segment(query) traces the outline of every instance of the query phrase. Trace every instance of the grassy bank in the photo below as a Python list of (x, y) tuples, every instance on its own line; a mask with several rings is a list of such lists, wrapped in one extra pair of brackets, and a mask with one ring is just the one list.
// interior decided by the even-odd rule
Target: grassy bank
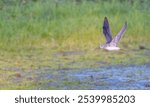
[[(131, 5), (129, 2), (125, 2), (121, 3), (116, 1), (108, 2), (85, 2), (85, 1), (80, 4), (75, 4), (77, 3), (67, 0), (62, 0), (57, 2), (54, 0), (47, 0), (41, 1), (43, 0), (31, 1), (26, 1), (25, 3), (13, 0), (11, 1), (8, 0), (8, 2), (1, 2), (0, 19), (0, 47), (6, 49), (18, 49), (28, 47), (44, 47), (48, 45), (48, 47), (65, 48), (73, 49), (79, 48), (86, 49), (93, 48), (100, 43), (104, 43), (104, 40), (102, 32), (102, 25), (104, 16), (108, 17), (110, 21), (111, 29), (114, 36), (120, 29), (126, 20), (128, 23), (128, 29), (125, 35), (127, 37), (122, 40), (122, 42), (129, 42), (131, 41), (134, 45), (134, 42), (141, 41), (145, 36), (149, 38), (150, 31), (149, 30), (150, 26), (149, 19), (150, 19), (149, 12), (149, 6), (148, 2), (141, 4), (137, 2)], [(132, 38), (138, 38), (135, 40)]]

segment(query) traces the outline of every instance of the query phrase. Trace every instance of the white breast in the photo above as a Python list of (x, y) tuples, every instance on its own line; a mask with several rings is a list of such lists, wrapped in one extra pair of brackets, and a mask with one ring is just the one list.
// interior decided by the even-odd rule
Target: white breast
[(116, 50), (120, 50), (120, 48), (118, 47), (107, 47), (104, 49), (111, 51)]

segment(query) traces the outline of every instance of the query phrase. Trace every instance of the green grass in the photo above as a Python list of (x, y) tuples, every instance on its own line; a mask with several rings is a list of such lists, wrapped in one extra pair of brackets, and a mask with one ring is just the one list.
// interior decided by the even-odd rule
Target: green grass
[[(26, 47), (37, 47), (42, 46), (44, 47), (52, 44), (58, 48), (69, 48), (73, 49), (78, 47), (81, 48), (89, 48), (89, 45), (92, 45), (91, 48), (96, 47), (94, 46), (104, 42), (102, 31), (102, 25), (104, 16), (107, 16), (109, 18), (112, 32), (114, 36), (118, 32), (126, 20), (128, 23), (128, 27), (127, 31), (125, 35), (126, 36), (125, 40), (121, 40), (124, 42), (132, 41), (132, 38), (139, 37), (138, 41), (140, 41), (144, 36), (148, 37), (150, 33), (149, 29), (150, 25), (149, 20), (150, 17), (148, 3), (144, 3), (144, 7), (140, 4), (136, 3), (132, 5), (127, 2), (120, 3), (116, 1), (111, 2), (113, 3), (105, 2), (100, 2), (96, 3), (90, 2), (84, 2), (78, 5), (75, 3), (68, 0), (63, 0), (58, 2), (56, 7), (56, 2), (53, 0), (43, 0), (45, 1), (37, 0), (36, 2), (28, 1), (24, 4), (15, 0), (11, 1), (7, 0), (8, 2), (1, 3), (0, 18), (0, 48), (11, 49), (18, 49)], [(77, 45), (80, 44), (80, 46)], [(87, 47), (84, 46), (87, 45)]]
[[(149, 33), (150, 35), (150, 21), (149, 23), (150, 16), (149, 14), (150, 4), (149, 0), (147, 0), (142, 4), (137, 0), (132, 5), (128, 2), (119, 3), (119, 0), (112, 0), (112, 2), (106, 2), (98, 0), (95, 4), (95, 2), (83, 0), (83, 2), (78, 4), (72, 0), (58, 0), (58, 3), (54, 0), (24, 0), (27, 2), (24, 3), (20, 0), (1, 0), (0, 3), (0, 77), (3, 77), (0, 80), (1, 89), (31, 89), (37, 85), (35, 81), (31, 81), (24, 77), (25, 79), (13, 86), (12, 78), (16, 72), (13, 68), (21, 69), (20, 72), (26, 72), (32, 69), (39, 69), (47, 67), (54, 70), (63, 69), (76, 69), (86, 67), (98, 67), (103, 65), (96, 64), (99, 62), (103, 62), (109, 65), (120, 64), (142, 64), (150, 62), (148, 56), (144, 56), (144, 54), (148, 54), (150, 50), (138, 50), (139, 45), (142, 45), (149, 49), (150, 45), (149, 41), (150, 39)], [(128, 22), (128, 27), (126, 32), (119, 45), (122, 49), (126, 48), (126, 51), (114, 52), (109, 52), (101, 50), (95, 50), (99, 45), (105, 43), (105, 40), (102, 31), (102, 26), (105, 15), (109, 19), (111, 30), (113, 35), (116, 35), (126, 21)], [(67, 51), (80, 51), (84, 54), (74, 55), (61, 55), (55, 56), (55, 54), (60, 53), (62, 54)], [(14, 73), (10, 74), (6, 69), (8, 68), (12, 72)], [(4, 77), (4, 71), (6, 73)], [(135, 49), (136, 51), (131, 51)]]

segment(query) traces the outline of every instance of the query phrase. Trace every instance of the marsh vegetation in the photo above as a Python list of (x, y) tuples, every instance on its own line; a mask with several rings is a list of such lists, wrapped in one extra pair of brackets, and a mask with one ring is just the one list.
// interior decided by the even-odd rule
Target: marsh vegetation
[[(122, 70), (128, 73), (128, 81), (138, 81), (137, 76), (131, 76), (134, 75), (141, 75), (146, 84), (149, 84), (149, 77), (148, 77), (150, 69), (149, 67), (150, 63), (150, 20), (150, 1), (148, 0), (107, 0), (35, 0), (1, 0), (0, 3), (0, 89), (78, 89), (77, 87), (69, 87), (72, 86), (79, 86), (84, 83), (88, 85), (79, 89), (104, 89), (106, 88), (109, 83), (103, 79), (102, 75), (108, 77), (107, 79), (114, 76), (107, 76), (111, 70), (111, 66), (116, 69), (114, 71), (119, 73), (116, 75), (121, 75)], [(126, 32), (119, 44), (119, 46), (123, 50), (110, 52), (98, 48), (100, 44), (105, 44), (105, 39), (101, 29), (105, 15), (109, 18), (109, 20), (114, 37), (121, 28), (125, 21), (129, 24)], [(104, 80), (92, 84), (98, 84), (97, 87), (106, 86), (102, 88), (89, 87), (93, 80), (87, 79), (83, 81), (78, 78), (74, 77), (74, 80), (70, 80), (74, 73), (88, 73), (87, 69), (90, 69), (91, 74), (93, 69), (93, 74), (91, 78), (97, 78), (94, 72), (96, 68), (99, 75), (99, 80)], [(147, 66), (141, 70), (138, 66)], [(104, 68), (107, 75), (102, 72)], [(118, 83), (123, 81), (115, 79)], [(131, 87), (131, 89), (137, 89), (137, 87)], [(120, 70), (113, 66), (118, 66)], [(132, 69), (132, 65), (136, 66)], [(63, 79), (59, 78), (63, 75)], [(124, 69), (121, 69), (122, 65)], [(109, 70), (106, 69), (105, 68), (109, 68)], [(128, 67), (131, 67), (129, 70)]]

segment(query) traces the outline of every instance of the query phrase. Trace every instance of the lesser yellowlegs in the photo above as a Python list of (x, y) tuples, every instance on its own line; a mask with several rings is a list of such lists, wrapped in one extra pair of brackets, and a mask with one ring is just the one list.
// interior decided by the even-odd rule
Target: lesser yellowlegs
[(101, 46), (100, 47), (100, 48), (108, 50), (119, 50), (120, 49), (117, 45), (119, 41), (123, 35), (126, 30), (127, 26), (127, 22), (126, 21), (124, 25), (118, 34), (112, 39), (112, 35), (110, 30), (109, 23), (107, 17), (104, 18), (103, 28), (103, 32), (105, 36), (106, 40), (106, 44), (105, 44)]

